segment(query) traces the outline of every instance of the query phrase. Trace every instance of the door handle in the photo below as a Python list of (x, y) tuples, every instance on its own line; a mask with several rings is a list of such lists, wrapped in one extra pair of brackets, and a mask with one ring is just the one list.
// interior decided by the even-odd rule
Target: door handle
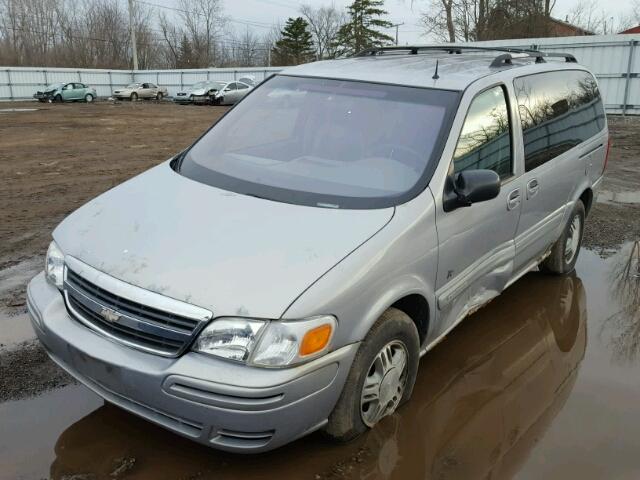
[(528, 199), (533, 197), (538, 193), (539, 189), (539, 183), (537, 179), (531, 179), (527, 184), (527, 197)]
[(512, 210), (516, 208), (520, 205), (521, 201), (520, 190), (516, 189), (509, 193), (509, 194), (507, 198), (507, 208), (508, 210)]

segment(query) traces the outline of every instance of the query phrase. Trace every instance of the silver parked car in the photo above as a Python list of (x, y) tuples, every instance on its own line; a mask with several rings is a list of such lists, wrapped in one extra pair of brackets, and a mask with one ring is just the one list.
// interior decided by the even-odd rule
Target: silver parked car
[(161, 100), (169, 95), (166, 87), (161, 87), (149, 82), (134, 82), (121, 89), (114, 90), (112, 96), (116, 99), (122, 100), (127, 99), (134, 101), (141, 99), (152, 99)]
[(246, 96), (253, 88), (253, 87), (248, 84), (241, 81), (231, 81), (233, 82), (228, 82), (211, 97), (211, 103), (215, 105), (231, 105), (236, 103)]
[(223, 91), (228, 84), (227, 82), (211, 81), (204, 81), (196, 83), (190, 87), (177, 93), (172, 100), (176, 103), (183, 104), (211, 104), (215, 103), (215, 95), (219, 92)]
[(420, 359), (466, 316), (490, 301), (532, 268), (559, 275), (572, 271), (579, 253), (584, 223), (603, 175), (608, 149), (608, 129), (596, 78), (572, 57), (525, 51), (476, 50), (452, 46), (372, 49), (350, 59), (317, 62), (288, 69), (263, 83), (184, 152), (92, 200), (65, 219), (54, 231), (43, 271), (28, 286), (28, 306), (35, 331), (53, 361), (110, 402), (204, 445), (237, 452), (258, 452), (272, 449), (321, 428), (338, 441), (355, 438), (410, 399)]

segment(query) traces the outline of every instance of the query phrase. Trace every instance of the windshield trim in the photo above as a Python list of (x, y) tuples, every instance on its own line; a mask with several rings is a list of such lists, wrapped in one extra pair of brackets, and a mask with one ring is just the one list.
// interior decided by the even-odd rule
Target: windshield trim
[[(345, 209), (378, 209), (398, 206), (415, 198), (427, 188), (438, 165), (456, 114), (464, 92), (458, 90), (444, 89), (378, 82), (303, 75), (275, 74), (262, 81), (259, 85), (252, 88), (243, 98), (227, 111), (185, 150), (181, 152), (171, 164), (172, 169), (183, 176), (219, 189), (279, 202), (320, 208)], [(397, 86), (412, 89), (454, 92), (450, 107), (446, 109), (441, 128), (441, 133), (436, 139), (428, 162), (422, 174), (412, 188), (399, 194), (382, 197), (360, 197), (342, 196), (288, 189), (238, 179), (206, 168), (192, 161), (189, 166), (195, 175), (187, 175), (182, 172), (183, 163), (190, 150), (204, 137), (230, 112), (257, 90), (276, 77), (285, 77), (334, 80), (346, 82)]]

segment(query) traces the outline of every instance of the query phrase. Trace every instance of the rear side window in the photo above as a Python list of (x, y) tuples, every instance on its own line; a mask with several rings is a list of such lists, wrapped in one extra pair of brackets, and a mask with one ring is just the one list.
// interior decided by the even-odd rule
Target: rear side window
[(512, 172), (510, 121), (508, 111), (504, 88), (500, 86), (496, 86), (477, 95), (473, 100), (469, 108), (454, 154), (454, 173), (466, 170), (477, 169), (487, 169), (495, 171), (502, 179), (509, 177)]
[(525, 155), (525, 170), (530, 171), (567, 151), (601, 131), (605, 124), (605, 114), (596, 80), (589, 72), (564, 70), (531, 75), (515, 79), (514, 83), (523, 135)]

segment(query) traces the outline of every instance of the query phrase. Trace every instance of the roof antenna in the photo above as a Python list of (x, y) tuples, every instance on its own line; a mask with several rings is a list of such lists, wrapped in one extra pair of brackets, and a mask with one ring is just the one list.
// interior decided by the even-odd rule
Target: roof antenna
[(432, 79), (436, 80), (440, 78), (438, 74), (438, 71), (439, 61), (437, 58), (436, 63), (435, 72), (432, 78)]

